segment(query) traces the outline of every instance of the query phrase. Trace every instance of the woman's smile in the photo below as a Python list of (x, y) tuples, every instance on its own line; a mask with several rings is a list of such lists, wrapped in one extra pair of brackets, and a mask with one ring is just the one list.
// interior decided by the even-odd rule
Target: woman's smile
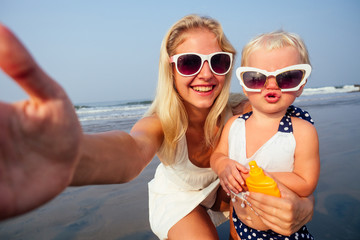
[(197, 86), (191, 86), (192, 89), (197, 92), (202, 93), (208, 93), (212, 91), (215, 87), (215, 85), (199, 85)]

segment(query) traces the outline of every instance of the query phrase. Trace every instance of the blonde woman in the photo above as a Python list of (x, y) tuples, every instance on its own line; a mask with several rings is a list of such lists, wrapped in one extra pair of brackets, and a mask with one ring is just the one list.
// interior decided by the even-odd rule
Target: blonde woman
[[(159, 238), (180, 239), (219, 239), (213, 221), (220, 220), (219, 214), (212, 214), (207, 211), (215, 203), (219, 181), (210, 168), (210, 157), (218, 140), (225, 122), (232, 114), (228, 103), (231, 69), (235, 53), (234, 49), (226, 38), (219, 23), (211, 18), (190, 15), (181, 19), (171, 27), (162, 44), (161, 49), (157, 95), (148, 113), (134, 125), (130, 133), (115, 131), (90, 135), (83, 134), (72, 105), (63, 89), (40, 69), (26, 50), (11, 32), (0, 25), (0, 67), (29, 93), (30, 99), (24, 102), (10, 104), (0, 103), (0, 127), (2, 133), (0, 137), (0, 217), (5, 218), (23, 213), (44, 203), (58, 194), (69, 184), (76, 185), (122, 183), (131, 181), (146, 167), (156, 154), (162, 162), (158, 168), (154, 178), (149, 184), (149, 195), (150, 221), (152, 229)], [(254, 211), (258, 211), (270, 228), (281, 233), (293, 232), (311, 218), (313, 210), (313, 198), (301, 198), (284, 187), (285, 197), (273, 200), (261, 194), (250, 195), (248, 199), (253, 206)]]

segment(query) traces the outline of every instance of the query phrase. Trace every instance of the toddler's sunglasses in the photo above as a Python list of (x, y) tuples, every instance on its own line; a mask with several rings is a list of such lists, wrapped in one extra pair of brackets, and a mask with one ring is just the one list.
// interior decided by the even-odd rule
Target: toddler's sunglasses
[(217, 52), (207, 55), (195, 53), (185, 53), (174, 55), (170, 58), (170, 63), (175, 63), (176, 69), (179, 74), (183, 76), (193, 76), (199, 73), (205, 61), (208, 61), (211, 71), (215, 74), (220, 75), (224, 75), (228, 73), (230, 69), (232, 64), (232, 60), (233, 56), (232, 53), (224, 52)]
[(273, 72), (268, 72), (264, 70), (251, 67), (239, 67), (236, 71), (236, 75), (244, 89), (249, 92), (261, 92), (261, 89), (264, 87), (269, 76), (274, 76), (276, 80), (278, 86), (282, 92), (296, 91), (300, 89), (300, 87), (306, 83), (306, 80), (309, 76), (311, 72), (311, 66), (308, 64), (297, 64), (299, 65), (294, 65), (277, 70)]

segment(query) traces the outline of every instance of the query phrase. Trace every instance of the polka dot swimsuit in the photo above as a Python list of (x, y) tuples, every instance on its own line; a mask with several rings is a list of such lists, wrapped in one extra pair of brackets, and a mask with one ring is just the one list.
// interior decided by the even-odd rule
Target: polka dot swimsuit
[(232, 219), (236, 230), (241, 239), (256, 240), (303, 240), (308, 239), (312, 240), (314, 239), (312, 235), (308, 232), (308, 230), (306, 226), (301, 227), (298, 231), (293, 234), (289, 236), (285, 236), (277, 233), (271, 230), (263, 231), (254, 229), (246, 225), (238, 218), (236, 214), (235, 209), (233, 209)]
[[(289, 236), (284, 236), (275, 232), (271, 230), (263, 231), (257, 230), (247, 226), (240, 220), (236, 214), (235, 209), (233, 209), (232, 219), (236, 230), (241, 239), (254, 240), (291, 240), (310, 239), (314, 239), (312, 235), (308, 231), (306, 225), (301, 228), (296, 232)], [(278, 130), (280, 132), (289, 133), (293, 132), (291, 117), (298, 117), (302, 119), (306, 120), (313, 124), (315, 124), (308, 112), (302, 110), (302, 109), (295, 107), (291, 105), (287, 110), (287, 111), (283, 118), (281, 119)], [(238, 117), (247, 120), (252, 114), (252, 112), (249, 112)]]
[[(308, 112), (301, 109), (292, 105), (290, 106), (289, 106), (286, 113), (282, 119), (281, 119), (278, 130), (280, 132), (292, 133), (293, 131), (291, 120), (291, 117), (297, 117), (306, 120), (311, 123), (314, 124), (314, 122), (309, 113)], [(249, 112), (238, 117), (245, 119), (243, 120), (247, 120), (252, 114), (252, 112)]]

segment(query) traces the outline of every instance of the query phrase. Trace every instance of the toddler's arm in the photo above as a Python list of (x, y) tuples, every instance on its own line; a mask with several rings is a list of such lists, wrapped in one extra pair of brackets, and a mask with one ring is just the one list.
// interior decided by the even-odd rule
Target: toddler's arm
[(294, 129), (294, 134), (296, 142), (294, 168), (293, 172), (283, 172), (271, 173), (270, 175), (274, 176), (275, 178), (300, 196), (304, 197), (308, 196), (312, 194), (316, 187), (320, 172), (320, 168), (319, 145), (317, 132), (314, 126), (304, 120), (297, 118), (292, 118)]
[(242, 173), (247, 174), (248, 170), (242, 165), (236, 161), (229, 159), (228, 154), (228, 135), (230, 127), (233, 122), (238, 116), (234, 116), (227, 122), (223, 130), (219, 143), (216, 148), (210, 159), (210, 163), (211, 167), (214, 171), (219, 177), (221, 185), (226, 193), (231, 194), (230, 190), (231, 191), (237, 194), (242, 191), (244, 186), (245, 182), (241, 174)]

